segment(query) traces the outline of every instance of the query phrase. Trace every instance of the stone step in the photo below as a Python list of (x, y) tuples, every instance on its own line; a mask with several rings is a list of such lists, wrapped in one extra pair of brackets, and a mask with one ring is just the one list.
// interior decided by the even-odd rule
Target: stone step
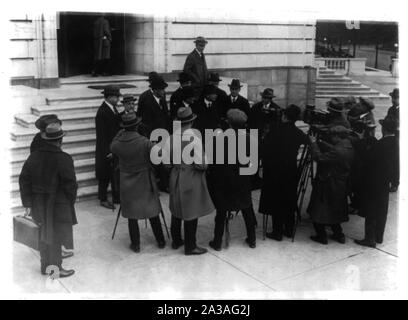
[(363, 85), (359, 86), (345, 86), (341, 85), (335, 86), (325, 86), (317, 85), (316, 88), (316, 90), (320, 90), (324, 91), (331, 90), (337, 90), (356, 91), (368, 91), (372, 90), (370, 87), (364, 86)]
[(336, 79), (339, 78), (343, 78), (344, 76), (340, 74), (332, 73), (319, 73), (318, 76), (318, 78), (323, 78), (321, 79), (330, 78)]
[(81, 76), (65, 78), (61, 78), (60, 81), (61, 86), (64, 87), (79, 85), (96, 85), (101, 84), (101, 85), (125, 83), (131, 84), (138, 83), (147, 83), (148, 77), (143, 75), (123, 75), (104, 77), (97, 77), (85, 76)]
[[(78, 124), (85, 123), (94, 122), (95, 116), (95, 112), (75, 112), (77, 113), (59, 114), (57, 115), (63, 123), (63, 127), (70, 124)], [(26, 128), (35, 128), (34, 123), (39, 117), (33, 114), (19, 114), (15, 116), (16, 123)]]
[[(72, 156), (74, 160), (77, 160), (89, 158), (94, 158), (95, 154), (95, 146), (93, 143), (93, 145), (78, 147), (67, 147), (62, 146), (62, 151), (66, 152)], [(26, 153), (28, 154), (21, 153), (11, 157), (11, 162), (12, 168), (16, 168), (21, 167), (24, 162), (28, 158), (29, 152)]]
[(341, 86), (345, 88), (348, 88), (361, 87), (361, 83), (353, 81), (349, 82), (339, 81), (341, 82), (333, 82), (320, 81), (316, 82), (316, 87), (336, 87)]
[(316, 89), (315, 95), (324, 95), (331, 94), (335, 95), (337, 94), (344, 95), (363, 96), (377, 96), (381, 94), (377, 91), (369, 90), (348, 90), (334, 89), (326, 90)]
[(320, 70), (319, 69), (318, 74), (330, 75), (335, 74), (335, 71), (334, 70), (330, 70), (326, 69), (328, 70)]
[(318, 84), (322, 82), (343, 82), (341, 83), (347, 82), (351, 82), (354, 80), (347, 78), (317, 78), (316, 80), (316, 84)]
[(84, 101), (72, 102), (71, 104), (55, 106), (56, 105), (43, 105), (35, 106), (31, 108), (33, 114), (39, 117), (40, 116), (46, 114), (50, 114), (54, 113), (60, 116), (67, 113), (78, 112), (89, 112), (93, 111), (96, 115), (97, 108), (98, 109), (102, 102), (102, 100), (98, 101), (99, 102), (93, 101)]

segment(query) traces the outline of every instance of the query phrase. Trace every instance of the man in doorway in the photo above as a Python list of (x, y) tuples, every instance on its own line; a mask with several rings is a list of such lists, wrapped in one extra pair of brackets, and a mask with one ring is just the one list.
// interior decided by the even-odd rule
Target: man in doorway
[(101, 75), (109, 75), (110, 70), (111, 46), (112, 40), (111, 29), (108, 21), (102, 13), (94, 23), (93, 37), (94, 39), (94, 66), (92, 74), (95, 77)]
[(200, 94), (203, 87), (207, 82), (208, 72), (207, 66), (204, 54), (204, 49), (208, 41), (204, 37), (200, 36), (195, 39), (194, 43), (195, 43), (196, 47), (187, 57), (184, 66), (183, 71), (190, 75), (191, 79), (192, 77), (193, 86), (197, 87)]

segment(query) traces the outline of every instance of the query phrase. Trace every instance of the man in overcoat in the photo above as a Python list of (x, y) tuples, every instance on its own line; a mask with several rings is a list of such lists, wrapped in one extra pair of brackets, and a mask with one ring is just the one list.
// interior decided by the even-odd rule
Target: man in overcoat
[[(214, 164), (210, 166), (209, 173), (207, 179), (210, 194), (216, 209), (214, 236), (213, 240), (209, 244), (215, 251), (221, 251), (223, 234), (228, 212), (237, 211), (241, 211), (245, 222), (247, 236), (245, 241), (250, 248), (256, 248), (256, 243), (255, 226), (256, 220), (252, 206), (250, 175), (240, 175), (240, 168), (244, 167), (240, 163), (228, 164), (228, 146), (226, 146), (224, 152), (225, 159), (223, 164)], [(236, 158), (238, 162), (238, 140), (240, 135), (244, 135), (246, 142), (246, 150), (249, 150), (250, 137), (245, 128), (247, 117), (243, 111), (236, 109), (228, 110), (227, 119), (229, 125), (236, 133)]]
[(170, 98), (170, 115), (172, 120), (176, 119), (177, 111), (178, 107), (182, 101), (182, 94), (183, 88), (190, 87), (192, 87), (192, 81), (190, 75), (184, 72), (180, 72), (178, 78), (178, 82), (180, 83), (180, 87), (176, 89), (173, 93)]
[(112, 37), (109, 22), (102, 14), (94, 23), (93, 35), (94, 43), (94, 68), (92, 74), (93, 76), (104, 75), (108, 75), (110, 66), (111, 50)]
[(219, 88), (219, 84), (222, 79), (220, 78), (218, 73), (213, 72), (209, 72), (208, 77), (207, 84), (212, 85), (215, 87), (216, 87), (217, 95), (217, 102), (222, 105), (224, 105), (228, 104), (228, 98), (227, 93), (223, 90)]
[(190, 75), (192, 82), (193, 86), (197, 87), (202, 89), (207, 82), (208, 75), (208, 71), (206, 62), (204, 54), (204, 49), (208, 41), (203, 37), (199, 35), (194, 42), (196, 47), (187, 57), (183, 69), (183, 71)]
[(362, 216), (365, 216), (365, 237), (361, 240), (354, 240), (357, 244), (370, 247), (375, 247), (383, 242), (383, 237), (387, 218), (389, 199), (389, 186), (392, 181), (399, 164), (399, 144), (396, 135), (398, 124), (394, 117), (388, 116), (380, 121), (383, 137), (373, 146), (368, 155), (368, 160), (363, 169), (362, 180), (364, 191), (362, 202)]
[(242, 87), (242, 86), (239, 79), (233, 79), (229, 85), (228, 83), (228, 85), (230, 89), (230, 95), (227, 96), (226, 103), (227, 107), (226, 108), (227, 110), (235, 108), (240, 110), (242, 111), (248, 116), (250, 112), (250, 106), (248, 100), (239, 94)]
[[(203, 148), (201, 139), (191, 130), (193, 121), (197, 117), (192, 111), (190, 107), (182, 107), (178, 110), (176, 120), (181, 122), (181, 129), (177, 130), (166, 142), (163, 153), (169, 155), (171, 161), (169, 167), (171, 168), (170, 179), (170, 194), (169, 205), (172, 216), (171, 224), (172, 246), (174, 250), (185, 244), (185, 255), (197, 255), (207, 253), (207, 249), (200, 247), (196, 244), (196, 234), (198, 222), (198, 218), (213, 213), (214, 207), (208, 192), (205, 172), (208, 166)], [(192, 143), (195, 147), (193, 151), (193, 161), (190, 165), (181, 157), (184, 148)], [(178, 154), (181, 159), (181, 163), (174, 162), (172, 158), (173, 153)], [(181, 222), (184, 221), (184, 242), (181, 236)], [(182, 139), (183, 135), (186, 139)]]
[(61, 150), (62, 139), (65, 134), (59, 123), (50, 123), (42, 134), (43, 143), (30, 155), (24, 164), (19, 177), (20, 194), (23, 205), (36, 223), (40, 226), (40, 243), (41, 273), (45, 275), (51, 271), (46, 267), (53, 266), (59, 269), (59, 273), (53, 276), (66, 277), (74, 275), (74, 270), (67, 270), (62, 267), (62, 245), (68, 249), (73, 249), (73, 225), (77, 223), (74, 205), (77, 194), (77, 185), (73, 161), (70, 155)]
[(342, 244), (345, 243), (345, 237), (342, 231), (341, 223), (348, 221), (348, 203), (347, 199), (348, 187), (348, 182), (354, 155), (354, 151), (349, 138), (349, 130), (342, 126), (335, 126), (329, 129), (329, 134), (332, 145), (326, 145), (328, 151), (322, 153), (315, 137), (311, 137), (312, 158), (317, 162), (317, 170), (315, 178), (313, 182), (313, 187), (309, 205), (307, 211), (310, 215), (315, 229), (316, 235), (310, 237), (314, 241), (323, 244), (328, 243), (325, 227), (330, 225), (333, 232), (331, 238)]
[(297, 188), (300, 175), (297, 164), (297, 160), (299, 149), (301, 145), (308, 145), (310, 142), (308, 136), (295, 126), (295, 122), (299, 119), (301, 111), (299, 107), (294, 105), (290, 105), (283, 111), (282, 122), (279, 129), (275, 132), (268, 133), (263, 144), (263, 175), (259, 209), (259, 213), (272, 215), (273, 229), (272, 233), (266, 233), (267, 237), (281, 242), (283, 236), (292, 237), (295, 219), (295, 213), (297, 206)]
[(150, 159), (150, 151), (153, 146), (153, 142), (138, 133), (137, 128), (141, 121), (132, 110), (122, 115), (122, 121), (121, 126), (125, 130), (121, 130), (112, 141), (111, 148), (112, 153), (118, 157), (120, 174), (120, 188), (121, 208), (123, 217), (128, 219), (128, 224), (131, 243), (130, 248), (136, 252), (140, 252), (140, 234), (138, 224), (138, 219), (149, 219), (155, 237), (159, 248), (165, 248), (165, 242), (161, 225), (159, 215), (162, 210), (159, 198), (159, 193)]
[[(400, 89), (396, 88), (389, 94), (391, 96), (392, 102), (392, 106), (388, 109), (387, 116), (393, 117), (396, 121), (397, 125), (396, 136), (399, 140), (399, 125), (400, 121), (399, 112), (399, 90)], [(396, 192), (398, 189), (400, 176), (399, 170), (399, 166), (398, 164), (398, 169), (392, 179), (391, 183), (390, 192)]]
[(39, 117), (35, 122), (35, 127), (40, 130), (34, 137), (30, 146), (30, 153), (34, 152), (36, 150), (40, 147), (41, 147), (44, 142), (44, 138), (43, 140), (41, 134), (44, 133), (47, 126), (52, 123), (59, 123), (60, 126), (62, 123), (60, 119), (58, 119), (57, 115), (53, 114), (47, 114)]
[(98, 197), (100, 201), (100, 205), (109, 209), (113, 209), (114, 205), (107, 199), (107, 189), (110, 183), (111, 184), (113, 203), (120, 203), (119, 194), (119, 190), (117, 190), (117, 185), (114, 180), (113, 160), (113, 156), (110, 150), (110, 145), (120, 128), (120, 115), (117, 109), (119, 98), (121, 96), (119, 87), (110, 85), (106, 87), (102, 93), (104, 94), (104, 100), (102, 104), (99, 108), (95, 117), (96, 137), (95, 166), (96, 174), (96, 178), (98, 181)]

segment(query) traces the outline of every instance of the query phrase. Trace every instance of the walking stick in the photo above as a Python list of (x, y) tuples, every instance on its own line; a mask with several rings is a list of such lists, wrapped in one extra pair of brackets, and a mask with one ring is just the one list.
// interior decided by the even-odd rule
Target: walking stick
[(120, 208), (119, 208), (117, 217), (113, 232), (112, 237), (112, 241), (114, 238), (115, 234), (118, 223), (120, 217), (121, 211), (121, 205)]

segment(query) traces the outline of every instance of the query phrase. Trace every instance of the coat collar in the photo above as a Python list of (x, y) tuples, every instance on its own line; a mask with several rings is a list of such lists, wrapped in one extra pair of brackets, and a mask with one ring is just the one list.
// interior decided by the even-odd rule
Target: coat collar
[(37, 151), (45, 152), (49, 152), (58, 153), (63, 152), (60, 147), (58, 147), (49, 143), (45, 140), (43, 140), (43, 142), (39, 148), (38, 147)]

